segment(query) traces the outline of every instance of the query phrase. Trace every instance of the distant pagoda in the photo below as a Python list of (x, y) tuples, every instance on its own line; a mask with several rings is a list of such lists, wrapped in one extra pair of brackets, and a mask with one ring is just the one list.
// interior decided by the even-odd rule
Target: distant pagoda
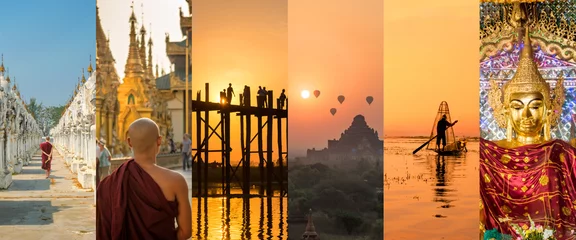
[(320, 240), (320, 238), (316, 232), (314, 224), (312, 218), (312, 209), (310, 209), (308, 216), (308, 222), (305, 231), (302, 236), (301, 240)]
[(311, 149), (307, 150), (307, 159), (314, 161), (320, 161), (322, 162), (343, 159), (363, 159), (382, 160), (383, 140), (380, 140), (378, 136), (378, 132), (368, 126), (363, 115), (356, 115), (350, 127), (341, 134), (340, 139), (328, 140), (328, 147), (321, 150)]

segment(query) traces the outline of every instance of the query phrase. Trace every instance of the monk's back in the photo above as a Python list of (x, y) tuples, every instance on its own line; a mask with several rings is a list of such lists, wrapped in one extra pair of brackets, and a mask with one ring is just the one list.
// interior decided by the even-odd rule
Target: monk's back
[(167, 170), (155, 166), (143, 168), (134, 160), (129, 160), (121, 165), (114, 173), (104, 179), (97, 188), (97, 239), (102, 240), (147, 239), (170, 240), (177, 239), (177, 232), (175, 221), (178, 214), (178, 203), (175, 199), (175, 191), (165, 184), (174, 177), (166, 173)]
[(176, 181), (179, 174), (167, 169), (155, 165), (148, 167), (143, 167), (143, 170), (150, 175), (150, 176), (154, 181), (160, 188), (165, 197), (169, 201), (176, 201), (176, 190), (173, 183)]

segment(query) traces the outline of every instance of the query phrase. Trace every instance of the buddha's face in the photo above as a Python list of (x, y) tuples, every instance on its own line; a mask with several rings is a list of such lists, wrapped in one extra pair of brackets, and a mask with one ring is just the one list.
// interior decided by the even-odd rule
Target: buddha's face
[(539, 135), (543, 127), (545, 113), (544, 96), (540, 93), (513, 93), (510, 97), (510, 101), (508, 104), (508, 116), (512, 123), (513, 128), (518, 136), (529, 137), (535, 137)]

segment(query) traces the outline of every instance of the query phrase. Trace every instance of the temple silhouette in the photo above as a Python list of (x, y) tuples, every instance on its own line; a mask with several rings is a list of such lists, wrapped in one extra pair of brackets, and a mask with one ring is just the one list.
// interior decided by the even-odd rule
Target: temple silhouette
[(354, 117), (351, 125), (345, 131), (341, 133), (340, 139), (328, 140), (328, 147), (320, 150), (312, 149), (308, 149), (306, 157), (307, 161), (314, 162), (320, 162), (327, 163), (342, 160), (358, 160), (363, 159), (377, 161), (383, 161), (383, 140), (379, 139), (378, 132), (368, 126), (363, 115), (358, 115)]

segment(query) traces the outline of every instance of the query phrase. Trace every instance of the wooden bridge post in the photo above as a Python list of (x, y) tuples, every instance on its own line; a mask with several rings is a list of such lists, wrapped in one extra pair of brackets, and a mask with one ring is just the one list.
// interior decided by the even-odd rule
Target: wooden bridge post
[[(243, 165), (242, 172), (242, 179), (246, 178), (245, 173), (244, 175), (245, 171), (244, 167), (246, 159), (246, 155), (250, 153), (245, 152), (246, 148), (246, 144), (244, 140), (245, 138), (245, 124), (244, 122), (245, 116), (248, 116), (248, 114), (242, 111), (239, 113), (240, 119), (240, 140), (242, 157), (241, 158), (241, 164)], [(243, 189), (242, 189), (244, 196), (246, 193), (246, 189), (244, 184), (243, 185)], [(241, 103), (242, 105), (242, 100)]]
[(271, 90), (267, 92), (268, 109), (267, 109), (267, 155), (266, 159), (267, 177), (266, 176), (267, 182), (267, 196), (273, 196), (273, 190), (272, 186), (274, 173), (273, 152), (273, 145), (272, 141), (273, 135), (273, 109), (274, 111), (273, 91)]
[(221, 184), (222, 194), (225, 194), (226, 171), (225, 173), (226, 166), (226, 162), (225, 157), (226, 157), (225, 150), (226, 152), (225, 137), (225, 130), (224, 123), (225, 119), (223, 110), (222, 112), (221, 110), (220, 115), (221, 128), (220, 126), (222, 140), (220, 141), (221, 145)]
[(259, 107), (256, 114), (257, 114), (257, 118), (258, 124), (257, 122), (258, 135), (257, 139), (258, 143), (259, 164), (260, 180), (259, 193), (263, 195), (264, 189), (264, 162), (263, 143), (262, 130), (263, 126), (262, 121), (262, 113), (264, 109), (265, 108)]
[[(280, 181), (279, 182), (280, 192), (281, 196), (282, 196), (284, 188), (283, 186), (284, 182), (283, 171), (283, 146), (282, 141), (283, 143), (282, 132), (282, 118), (280, 114), (278, 114), (277, 117), (277, 131), (278, 135), (277, 137), (278, 149), (279, 169), (279, 177)], [(279, 107), (280, 105), (280, 99), (277, 99), (278, 105)]]
[[(251, 121), (252, 113), (246, 115), (246, 125), (245, 148), (245, 155), (243, 165), (243, 170), (244, 190), (243, 194), (246, 196), (250, 196), (251, 178), (250, 174), (251, 162), (251, 142), (252, 138), (251, 129)], [(247, 107), (251, 107), (250, 91), (248, 88), (247, 94), (244, 98), (245, 104)]]
[(224, 117), (225, 117), (224, 121), (225, 125), (224, 124), (225, 130), (225, 144), (226, 174), (226, 196), (230, 196), (231, 180), (231, 162), (230, 155), (231, 157), (230, 134), (230, 119), (231, 121), (230, 114), (230, 104), (227, 104), (225, 108), (224, 109)]
[[(210, 112), (207, 108), (204, 113), (204, 118), (205, 122), (204, 129), (204, 137), (206, 142), (204, 144), (206, 150), (204, 153), (204, 196), (207, 197), (208, 195), (208, 188), (209, 158), (209, 126), (210, 122), (209, 121), (209, 112)], [(205, 101), (208, 102), (210, 101), (209, 94), (209, 83), (205, 83)]]
[[(201, 176), (202, 176), (201, 166), (202, 140), (202, 133), (201, 129), (202, 125), (201, 112), (199, 111), (195, 111), (196, 119), (196, 147), (197, 151), (196, 158), (196, 164), (197, 178), (196, 176), (197, 184), (197, 196), (200, 196), (202, 191), (202, 180)], [(201, 100), (201, 95), (200, 90), (197, 94), (196, 98), (199, 103)], [(194, 167), (194, 163), (192, 163), (192, 167)], [(205, 148), (207, 153), (208, 148)]]

